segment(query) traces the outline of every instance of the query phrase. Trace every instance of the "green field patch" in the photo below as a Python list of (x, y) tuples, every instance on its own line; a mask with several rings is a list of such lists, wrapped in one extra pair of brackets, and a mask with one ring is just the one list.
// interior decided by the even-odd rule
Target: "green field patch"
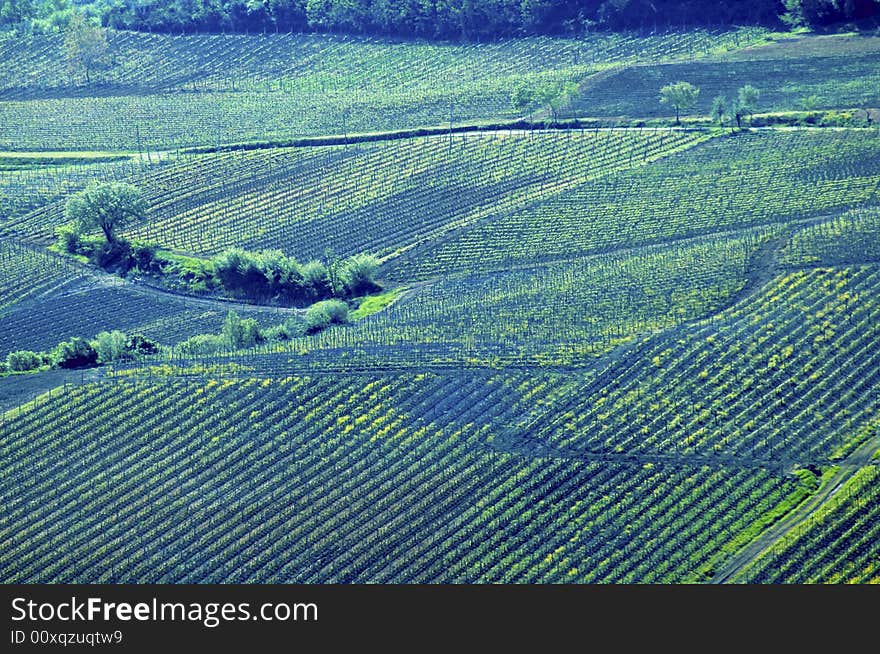
[(398, 287), (372, 296), (366, 297), (359, 301), (357, 308), (349, 314), (351, 320), (356, 321), (375, 314), (387, 308), (401, 296), (407, 289), (404, 287)]

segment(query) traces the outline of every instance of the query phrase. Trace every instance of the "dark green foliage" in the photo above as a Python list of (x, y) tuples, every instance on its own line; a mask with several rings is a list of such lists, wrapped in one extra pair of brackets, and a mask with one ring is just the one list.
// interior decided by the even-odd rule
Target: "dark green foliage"
[(129, 335), (126, 345), (126, 350), (136, 356), (140, 356), (156, 354), (159, 348), (157, 343), (149, 339), (138, 333)]
[(333, 261), (333, 267), (336, 280), (332, 280), (327, 265), (317, 261), (302, 264), (278, 251), (270, 251), (253, 253), (237, 248), (225, 251), (210, 261), (214, 275), (221, 286), (234, 294), (252, 299), (280, 301), (285, 304), (300, 305), (338, 295), (360, 291), (367, 292), (378, 287), (373, 280), (377, 265), (372, 257), (360, 255), (344, 261)]
[(242, 319), (235, 311), (230, 311), (227, 315), (223, 328), (222, 336), (230, 347), (234, 349), (250, 348), (262, 343), (265, 339), (255, 319), (251, 318)]
[(375, 283), (374, 279), (379, 266), (378, 260), (373, 256), (362, 254), (351, 257), (341, 264), (339, 273), (340, 281), (345, 294), (352, 297), (372, 293), (382, 289), (379, 285)]
[(176, 347), (177, 353), (187, 356), (206, 356), (215, 354), (229, 350), (229, 343), (223, 335), (205, 334), (199, 334), (179, 343)]
[(77, 229), (72, 225), (65, 225), (60, 227), (56, 230), (57, 238), (57, 246), (59, 250), (72, 254), (78, 254), (81, 246), (81, 235)]
[(275, 302), (286, 305), (301, 306), (332, 297), (352, 297), (382, 290), (375, 280), (379, 265), (377, 258), (363, 253), (343, 260), (329, 254), (329, 264), (313, 261), (303, 264), (277, 250), (253, 252), (233, 247), (208, 260), (174, 254), (160, 250), (157, 246), (116, 237), (111, 241), (84, 235), (79, 224), (71, 223), (56, 229), (57, 249), (64, 252), (87, 256), (92, 263), (106, 270), (125, 275), (131, 271), (158, 276), (170, 287), (190, 292), (201, 292), (222, 289), (234, 296), (262, 302)]
[(99, 333), (91, 343), (97, 354), (97, 363), (102, 364), (107, 363), (128, 357), (127, 345), (128, 337), (122, 332), (118, 330), (114, 330), (110, 332), (104, 331)]
[[(784, 8), (778, 0), (753, 0), (720, 4), (706, 0), (631, 0), (627, 2), (608, 0), (448, 0), (256, 0), (221, 0), (207, 4), (186, 2), (182, 0), (114, 0), (104, 12), (104, 23), (112, 27), (156, 31), (192, 30), (213, 32), (226, 31), (335, 31), (434, 38), (478, 39), (529, 34), (578, 34), (596, 27), (608, 29), (651, 29), (661, 26), (777, 23)], [(865, 0), (858, 0), (855, 4), (866, 5)]]
[(863, 19), (878, 15), (880, 11), (880, 3), (876, 0), (782, 0), (786, 11), (782, 18), (784, 22), (794, 26), (806, 26), (814, 29), (823, 28), (829, 25), (845, 21)]
[(98, 353), (88, 340), (79, 337), (75, 337), (67, 341), (59, 343), (52, 351), (50, 355), (52, 363), (55, 367), (62, 368), (79, 368), (92, 367), (98, 365)]

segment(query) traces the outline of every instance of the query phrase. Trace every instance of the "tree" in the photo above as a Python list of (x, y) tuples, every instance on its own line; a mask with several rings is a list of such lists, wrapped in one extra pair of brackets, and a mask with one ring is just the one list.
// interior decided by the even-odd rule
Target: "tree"
[(718, 95), (713, 100), (711, 111), (712, 118), (718, 122), (722, 127), (724, 117), (727, 111), (727, 106), (728, 102), (726, 97), (723, 95)]
[(532, 113), (535, 107), (537, 96), (535, 89), (524, 82), (520, 82), (514, 89), (511, 96), (511, 103), (514, 109), (519, 113), (527, 112), (529, 117), (530, 123), (532, 119)]
[(348, 304), (339, 300), (326, 300), (313, 304), (305, 313), (306, 333), (311, 334), (318, 332), (332, 324), (342, 324), (348, 321)]
[(71, 17), (65, 31), (64, 45), (68, 69), (72, 76), (81, 73), (85, 75), (86, 83), (90, 83), (90, 72), (104, 68), (108, 65), (107, 50), (107, 40), (103, 29), (91, 23), (81, 14), (75, 13)]
[(806, 26), (815, 29), (824, 27), (837, 22), (867, 18), (877, 15), (878, 9), (877, 0), (783, 0), (783, 4), (786, 11), (781, 17), (783, 21), (794, 27)]
[(361, 294), (373, 292), (380, 288), (375, 281), (375, 275), (379, 267), (379, 263), (375, 256), (360, 254), (351, 257), (345, 261), (340, 272), (341, 283), (347, 295), (354, 296)]
[(738, 90), (737, 97), (732, 108), (732, 113), (736, 120), (738, 128), (742, 126), (742, 118), (746, 116), (752, 117), (757, 108), (757, 104), (760, 94), (759, 89), (747, 84)]
[(99, 364), (107, 363), (124, 358), (127, 354), (127, 347), (128, 337), (122, 332), (118, 330), (114, 330), (110, 332), (105, 331), (99, 332), (91, 344), (97, 354), (97, 360)]
[(132, 218), (145, 218), (146, 204), (137, 188), (124, 182), (102, 182), (92, 181), (81, 191), (71, 196), (65, 204), (65, 214), (67, 219), (73, 222), (78, 233), (84, 233), (96, 228), (100, 228), (110, 246), (116, 245), (116, 230)]
[(17, 25), (23, 23), (36, 16), (36, 8), (32, 0), (0, 0), (0, 25)]
[(79, 368), (96, 366), (98, 362), (98, 354), (90, 342), (82, 338), (75, 337), (68, 341), (59, 343), (52, 351), (50, 356), (54, 365), (59, 368)]
[(662, 87), (660, 91), (660, 100), (661, 104), (667, 104), (674, 107), (676, 116), (676, 124), (680, 124), (680, 112), (690, 110), (696, 103), (700, 90), (688, 82), (682, 81), (677, 81), (675, 83)]
[(7, 370), (20, 372), (34, 370), (38, 369), (43, 364), (43, 360), (39, 353), (23, 350), (8, 353), (5, 362)]
[(535, 97), (542, 104), (546, 106), (549, 111), (554, 122), (558, 119), (559, 114), (563, 107), (570, 103), (578, 91), (578, 86), (573, 82), (556, 81), (547, 83), (536, 92)]
[(222, 335), (228, 345), (234, 349), (249, 348), (263, 342), (264, 338), (255, 319), (251, 318), (242, 319), (236, 312), (232, 310), (228, 312), (222, 331)]

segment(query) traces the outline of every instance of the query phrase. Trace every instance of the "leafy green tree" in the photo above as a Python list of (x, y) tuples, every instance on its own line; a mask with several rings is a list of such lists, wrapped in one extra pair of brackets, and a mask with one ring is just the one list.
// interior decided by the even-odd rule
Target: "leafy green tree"
[(0, 0), (0, 25), (17, 25), (28, 21), (36, 16), (37, 11), (33, 0)]
[(317, 299), (329, 297), (332, 293), (332, 287), (328, 270), (326, 265), (318, 261), (310, 261), (302, 265), (302, 272), (304, 288), (309, 299)]
[(738, 90), (737, 97), (733, 104), (732, 111), (737, 123), (738, 128), (742, 126), (742, 119), (747, 116), (750, 117), (755, 113), (760, 93), (758, 89), (751, 85), (746, 84)]
[(38, 369), (43, 363), (43, 359), (40, 354), (30, 351), (23, 350), (11, 352), (7, 355), (5, 360), (6, 368), (11, 371), (20, 372), (34, 370)]
[(711, 111), (711, 116), (719, 125), (723, 126), (725, 116), (727, 112), (728, 100), (724, 95), (718, 95), (713, 100)]
[(340, 272), (340, 281), (347, 295), (352, 296), (373, 292), (380, 288), (375, 281), (375, 276), (379, 266), (378, 260), (373, 256), (365, 254), (359, 254), (351, 257), (342, 264)]
[(877, 15), (879, 3), (875, 0), (783, 0), (783, 4), (786, 11), (781, 17), (783, 21), (794, 27), (809, 27), (813, 29), (821, 28), (834, 23), (873, 16)]
[(557, 121), (560, 113), (563, 108), (570, 103), (577, 94), (578, 90), (578, 86), (573, 82), (556, 81), (547, 83), (537, 91), (536, 96), (537, 100), (549, 110), (553, 122)]
[(126, 350), (136, 356), (141, 355), (150, 355), (155, 354), (159, 351), (159, 347), (157, 343), (138, 333), (134, 333), (129, 335), (126, 342)]
[(251, 318), (243, 319), (234, 311), (229, 311), (223, 326), (222, 335), (230, 347), (234, 349), (248, 348), (253, 347), (264, 340), (263, 336), (255, 319)]
[(688, 82), (684, 81), (678, 81), (674, 83), (664, 86), (660, 90), (660, 104), (670, 105), (675, 109), (676, 124), (680, 124), (680, 113), (688, 110), (695, 106), (700, 90), (696, 87)]
[(111, 246), (116, 244), (116, 230), (131, 219), (145, 217), (147, 205), (137, 188), (124, 182), (102, 182), (92, 181), (81, 191), (71, 196), (67, 201), (65, 207), (65, 216), (73, 222), (78, 232), (82, 234), (96, 228), (101, 228), (107, 241)]
[(228, 342), (222, 335), (210, 334), (199, 334), (189, 338), (175, 346), (175, 350), (181, 355), (186, 356), (211, 355), (228, 350), (229, 346)]
[(323, 329), (332, 324), (341, 324), (347, 322), (348, 318), (348, 306), (345, 302), (338, 300), (325, 300), (314, 304), (305, 312), (306, 329), (307, 333), (314, 333)]
[(97, 363), (102, 364), (125, 358), (128, 353), (128, 338), (125, 333), (118, 330), (114, 330), (110, 332), (104, 331), (99, 333), (92, 342), (91, 345), (97, 353)]
[(91, 23), (86, 17), (79, 13), (74, 13), (65, 29), (64, 44), (67, 65), (71, 75), (84, 74), (87, 84), (91, 81), (90, 73), (107, 67), (109, 62), (108, 53), (108, 46), (105, 33), (103, 29)]
[(514, 109), (519, 113), (528, 113), (530, 123), (531, 121), (533, 112), (535, 108), (537, 100), (537, 94), (535, 89), (525, 82), (520, 82), (514, 89), (511, 95), (511, 103)]

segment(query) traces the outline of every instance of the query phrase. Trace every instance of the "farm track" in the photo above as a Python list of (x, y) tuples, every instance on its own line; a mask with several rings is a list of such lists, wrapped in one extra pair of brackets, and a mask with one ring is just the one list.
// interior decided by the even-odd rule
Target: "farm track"
[(862, 468), (869, 464), (873, 455), (880, 447), (880, 433), (864, 443), (837, 465), (837, 471), (818, 492), (802, 503), (784, 518), (764, 532), (727, 562), (715, 575), (709, 583), (720, 584), (736, 581), (737, 576), (766, 551), (771, 548), (789, 532), (804, 524), (823, 506)]

